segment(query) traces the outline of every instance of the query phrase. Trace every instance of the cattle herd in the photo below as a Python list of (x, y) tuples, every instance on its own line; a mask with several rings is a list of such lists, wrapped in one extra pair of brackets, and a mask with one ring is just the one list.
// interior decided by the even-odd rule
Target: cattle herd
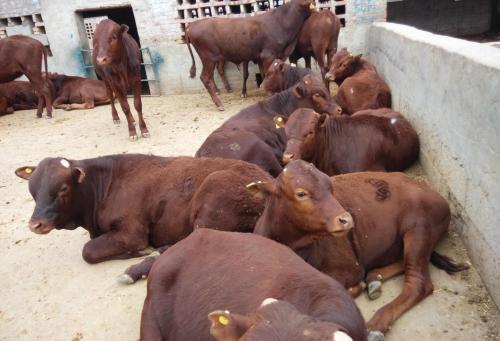
[[(185, 34), (190, 54), (192, 44), (203, 64), (201, 80), (218, 108), (223, 109), (212, 74), (217, 67), (227, 91), (231, 89), (224, 75), (224, 63), (243, 63), (245, 96), (249, 62), (257, 63), (264, 78), (261, 86), (270, 96), (236, 113), (209, 135), (193, 157), (165, 157), (136, 154), (111, 155), (82, 160), (53, 157), (43, 159), (37, 166), (20, 166), (14, 173), (29, 182), (29, 190), (36, 204), (28, 226), (33, 233), (45, 234), (54, 229), (86, 228), (91, 237), (82, 250), (83, 259), (89, 263), (148, 256), (118, 277), (119, 282), (130, 284), (145, 277), (149, 278), (140, 327), (140, 340), (326, 340), (343, 341), (382, 340), (397, 318), (433, 292), (429, 262), (451, 274), (467, 268), (434, 251), (437, 242), (447, 233), (451, 216), (448, 202), (429, 186), (400, 173), (418, 159), (419, 139), (413, 127), (400, 113), (392, 111), (390, 89), (367, 60), (336, 47), (341, 22), (329, 11), (315, 12), (313, 0), (293, 0), (260, 16), (240, 18), (207, 18), (190, 23)], [(35, 40), (18, 35), (0, 40), (0, 82), (0, 99), (4, 112), (35, 107), (39, 118), (45, 106), (49, 118), (53, 107), (66, 109), (91, 108), (98, 104), (111, 103), (113, 121), (120, 123), (113, 99), (117, 97), (127, 119), (130, 140), (138, 139), (126, 92), (132, 89), (142, 138), (150, 136), (143, 117), (140, 90), (140, 55), (138, 45), (127, 32), (128, 27), (106, 19), (97, 26), (93, 43), (93, 62), (102, 82), (47, 72), (45, 48)], [(381, 296), (383, 282), (401, 273), (405, 276), (402, 290), (394, 300), (380, 308), (366, 324), (353, 299), (365, 291), (371, 300)], [(311, 56), (317, 60), (321, 74), (283, 62), (289, 57), (294, 61), (304, 56), (309, 67)], [(332, 80), (340, 86), (335, 98), (328, 88)], [(30, 82), (12, 81), (23, 73)], [(194, 58), (190, 76), (196, 74)], [(43, 59), (46, 73), (40, 70)]]

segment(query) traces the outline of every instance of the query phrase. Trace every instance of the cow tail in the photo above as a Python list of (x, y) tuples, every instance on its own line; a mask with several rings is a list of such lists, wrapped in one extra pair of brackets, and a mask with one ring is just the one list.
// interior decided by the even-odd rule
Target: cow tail
[(446, 256), (440, 254), (435, 251), (433, 251), (431, 255), (431, 263), (440, 269), (444, 270), (445, 271), (449, 274), (450, 274), (462, 271), (467, 269), (470, 267), (466, 264), (459, 264), (455, 263), (452, 259)]
[(48, 77), (48, 64), (47, 62), (48, 54), (47, 50), (45, 46), (43, 46), (43, 50), (42, 48), (44, 61), (45, 73), (47, 79)]
[(186, 41), (189, 52), (191, 56), (192, 61), (192, 65), (190, 69), (190, 78), (194, 78), (196, 75), (196, 66), (195, 61), (191, 47), (189, 39), (189, 37), (186, 33)]

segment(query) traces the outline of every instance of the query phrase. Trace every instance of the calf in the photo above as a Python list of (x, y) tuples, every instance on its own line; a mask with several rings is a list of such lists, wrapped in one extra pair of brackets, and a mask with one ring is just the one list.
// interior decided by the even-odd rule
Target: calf
[(220, 110), (224, 110), (222, 103), (216, 93), (215, 83), (213, 77), (215, 67), (223, 61), (228, 61), (238, 64), (251, 61), (259, 64), (262, 76), (275, 58), (286, 59), (294, 49), (298, 34), (304, 22), (315, 7), (312, 0), (292, 0), (282, 6), (258, 16), (235, 18), (207, 18), (190, 23), (186, 30), (186, 41), (192, 60), (192, 66), (190, 70), (190, 77), (194, 79), (196, 72), (195, 62), (190, 43), (194, 46), (202, 62), (203, 66), (200, 78), (215, 104)]
[(265, 77), (261, 85), (261, 89), (262, 88), (270, 95), (272, 95), (286, 90), (290, 88), (302, 80), (304, 76), (311, 74), (314, 75), (311, 69), (307, 68), (303, 68), (286, 64), (281, 59), (275, 59), (269, 67), (266, 72)]
[(364, 172), (341, 175), (330, 178), (310, 164), (299, 160), (290, 163), (275, 181), (249, 184), (248, 189), (268, 197), (264, 211), (256, 224), (254, 232), (287, 245), (311, 265), (336, 279), (352, 292), (353, 296), (359, 295), (365, 281), (368, 285), (368, 296), (373, 299), (381, 295), (381, 283), (401, 273), (405, 274), (402, 292), (394, 300), (377, 311), (368, 323), (368, 327), (376, 336), (386, 332), (394, 320), (434, 291), (428, 267), (429, 261), (450, 273), (460, 271), (467, 267), (454, 264), (450, 259), (433, 251), (439, 239), (446, 234), (450, 221), (450, 209), (445, 199), (425, 184), (414, 180), (402, 173)]
[(335, 81), (339, 86), (336, 98), (344, 113), (349, 115), (361, 110), (368, 109), (387, 108), (391, 107), (391, 95), (389, 87), (378, 74), (374, 66), (365, 60), (361, 59), (361, 55), (354, 56), (347, 51), (348, 50), (344, 48), (334, 56), (329, 72), (325, 75), (325, 79), (331, 81)]
[(248, 161), (258, 165), (275, 176), (281, 171), (281, 161), (286, 142), (285, 133), (276, 129), (272, 118), (278, 113), (286, 117), (299, 107), (313, 108), (319, 112), (338, 113), (340, 109), (336, 104), (325, 87), (321, 79), (308, 75), (303, 80), (290, 89), (282, 92), (244, 109), (229, 119), (220, 127), (210, 134), (196, 153), (196, 157), (221, 157)]
[[(339, 18), (329, 10), (324, 10), (314, 13), (306, 20), (299, 34), (296, 46), (294, 51), (290, 56), (290, 62), (297, 64), (298, 59), (304, 58), (305, 62), (307, 68), (311, 69), (311, 57), (314, 57), (319, 66), (323, 78), (331, 66), (332, 60), (337, 50), (338, 40), (341, 24)], [(325, 54), (326, 56), (326, 64), (325, 61)]]
[(100, 80), (94, 80), (81, 77), (61, 75), (56, 73), (53, 73), (48, 76), (54, 86), (56, 94), (52, 105), (56, 108), (61, 108), (65, 110), (80, 109), (91, 109), (98, 105), (111, 103), (111, 101), (106, 88), (105, 82)]
[(271, 177), (255, 165), (235, 160), (213, 159), (198, 159), (186, 157), (167, 158), (134, 154), (128, 155), (116, 155), (84, 160), (68, 160), (61, 158), (46, 158), (36, 167), (22, 167), (16, 170), (17, 176), (29, 180), (29, 189), (36, 203), (35, 208), (28, 226), (34, 233), (45, 234), (54, 229), (74, 229), (80, 225), (89, 231), (91, 240), (83, 247), (83, 259), (90, 263), (140, 256), (148, 246), (161, 247), (170, 245), (185, 237), (195, 228), (212, 226), (225, 230), (251, 231), (263, 207), (262, 199), (253, 198), (244, 187), (253, 177), (268, 181)]
[(107, 96), (111, 101), (112, 116), (114, 123), (118, 124), (120, 121), (114, 103), (115, 94), (127, 119), (130, 140), (134, 141), (138, 139), (135, 127), (135, 122), (132, 116), (127, 99), (127, 92), (129, 87), (131, 87), (134, 95), (134, 106), (137, 112), (139, 120), (139, 125), (142, 137), (146, 138), (150, 136), (143, 117), (141, 95), (141, 77), (140, 72), (141, 56), (138, 44), (128, 33), (128, 25), (119, 25), (111, 20), (107, 19), (100, 22), (94, 31), (92, 61), (95, 67), (96, 73), (104, 80), (107, 91)]
[(42, 117), (43, 108), (45, 105), (47, 112), (47, 118), (52, 118), (52, 99), (49, 85), (42, 75), (42, 58), (44, 63), (45, 69), (47, 72), (47, 52), (43, 44), (37, 40), (27, 36), (19, 35), (15, 35), (0, 40), (0, 83), (10, 82), (23, 75), (27, 77), (38, 95), (38, 102), (37, 117)]
[(213, 340), (210, 334), (219, 341), (252, 340), (288, 340), (292, 341), (307, 340), (366, 341), (366, 325), (352, 298), (338, 282), (314, 269), (287, 248), (266, 238), (250, 234), (223, 232), (206, 229), (199, 229), (160, 256), (154, 265), (148, 280), (148, 287), (141, 318), (140, 340)]
[(389, 109), (369, 110), (350, 116), (344, 116), (334, 117), (318, 113), (310, 109), (298, 109), (288, 119), (280, 117), (276, 120), (278, 126), (286, 128), (287, 144), (283, 157), (284, 163), (300, 159), (311, 162), (321, 171), (327, 174), (332, 175), (363, 171), (401, 171), (407, 168), (419, 157), (419, 140), (416, 132), (408, 121), (400, 114)]
[(30, 82), (24, 81), (13, 81), (9, 82), (0, 84), (0, 95), (5, 96), (8, 106), (13, 108), (13, 110), (21, 110), (36, 109), (38, 106), (38, 97), (33, 86)]

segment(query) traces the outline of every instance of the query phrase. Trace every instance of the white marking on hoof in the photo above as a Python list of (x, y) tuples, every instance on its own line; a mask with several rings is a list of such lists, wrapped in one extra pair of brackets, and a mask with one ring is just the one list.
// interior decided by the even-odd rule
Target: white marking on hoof
[(117, 278), (117, 282), (121, 284), (129, 285), (135, 283), (135, 282), (131, 276), (125, 273), (120, 275)]
[(370, 331), (367, 338), (368, 341), (384, 341), (385, 339), (385, 337), (383, 333), (379, 331)]
[(368, 297), (372, 300), (374, 300), (380, 297), (381, 296), (382, 282), (380, 281), (373, 281), (368, 284)]
[(396, 118), (391, 118), (390, 122), (391, 124), (395, 124), (397, 120)]
[(64, 159), (61, 159), (60, 162), (61, 165), (66, 168), (70, 168), (70, 164), (68, 160)]
[(133, 142), (133, 141), (137, 141), (138, 140), (138, 136), (136, 135), (131, 135), (130, 137), (129, 135), (129, 140)]
[(225, 111), (224, 106), (219, 106), (217, 107), (219, 111), (224, 111), (224, 109)]
[(146, 133), (141, 133), (141, 136), (144, 138), (149, 138), (150, 137), (150, 133), (148, 132), (144, 132)]
[(266, 298), (261, 304), (260, 306), (262, 307), (278, 302), (278, 300), (273, 298)]
[(352, 339), (349, 335), (344, 332), (340, 331), (337, 331), (333, 333), (333, 341), (352, 341)]
[(119, 119), (117, 120), (113, 120), (113, 122), (115, 125), (119, 125), (121, 123)]
[(248, 95), (245, 93), (243, 93), (239, 96), (242, 98), (247, 98)]
[(52, 119), (52, 116), (50, 116), (46, 115), (46, 119)]

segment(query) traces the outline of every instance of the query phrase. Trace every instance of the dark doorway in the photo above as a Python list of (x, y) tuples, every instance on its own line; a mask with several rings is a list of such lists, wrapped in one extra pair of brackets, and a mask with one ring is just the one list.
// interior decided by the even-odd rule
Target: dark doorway
[[(141, 47), (140, 37), (139, 37), (134, 15), (133, 11), (131, 6), (126, 6), (122, 7), (114, 7), (102, 9), (95, 9), (84, 10), (80, 11), (83, 18), (87, 18), (105, 16), (119, 24), (123, 24), (128, 25), (129, 29), (128, 33), (134, 38), (140, 47)], [(142, 90), (142, 95), (149, 95), (150, 91), (148, 82), (141, 82)], [(145, 67), (141, 64), (141, 80), (147, 79)]]

